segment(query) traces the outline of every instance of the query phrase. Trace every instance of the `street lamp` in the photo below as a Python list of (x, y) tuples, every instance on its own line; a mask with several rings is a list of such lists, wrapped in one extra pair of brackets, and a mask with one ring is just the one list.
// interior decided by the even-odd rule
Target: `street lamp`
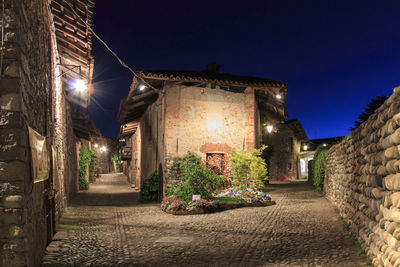
[(102, 152), (106, 152), (107, 150), (108, 149), (104, 146), (102, 146), (101, 149)]
[(265, 128), (267, 128), (267, 132), (270, 133), (273, 131), (273, 126), (271, 125), (269, 125)]

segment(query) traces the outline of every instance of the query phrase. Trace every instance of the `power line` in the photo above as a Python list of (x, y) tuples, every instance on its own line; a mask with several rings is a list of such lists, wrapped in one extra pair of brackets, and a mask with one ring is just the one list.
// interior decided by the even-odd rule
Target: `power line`
[(108, 45), (95, 31), (89, 26), (83, 18), (79, 16), (79, 15), (75, 10), (68, 2), (64, 0), (63, 2), (67, 4), (75, 15), (79, 19), (84, 23), (89, 30), (106, 48), (118, 61), (122, 66), (130, 71), (135, 77), (139, 79), (147, 86), (156, 92), (158, 92), (158, 90), (154, 87), (145, 81), (141, 76), (137, 75), (135, 71), (120, 58)]

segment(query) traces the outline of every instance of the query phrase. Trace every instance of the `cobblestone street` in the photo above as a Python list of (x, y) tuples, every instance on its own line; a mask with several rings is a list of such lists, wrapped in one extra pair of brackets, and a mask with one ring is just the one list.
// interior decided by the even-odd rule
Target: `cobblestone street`
[[(343, 230), (333, 206), (310, 186), (304, 183), (270, 185), (267, 189), (276, 205), (267, 207), (243, 208), (205, 215), (176, 216), (163, 213), (157, 204), (128, 203), (128, 196), (136, 200), (138, 195), (128, 185), (123, 183), (123, 175), (108, 175), (101, 178), (88, 193), (78, 196), (77, 200), (68, 209), (59, 226), (59, 230), (53, 241), (48, 247), (43, 262), (43, 266), (216, 266), (367, 266), (365, 259), (359, 256), (356, 247), (351, 241), (347, 232)], [(101, 186), (108, 184), (107, 191), (109, 196), (115, 183), (128, 192), (119, 192), (115, 199), (111, 197), (104, 199), (105, 195)], [(105, 206), (108, 198), (110, 205)]]

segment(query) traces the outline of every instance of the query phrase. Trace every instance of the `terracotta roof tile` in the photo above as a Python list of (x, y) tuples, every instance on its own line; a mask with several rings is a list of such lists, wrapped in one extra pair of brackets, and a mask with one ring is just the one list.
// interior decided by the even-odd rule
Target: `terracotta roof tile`
[(192, 81), (213, 82), (222, 84), (224, 83), (231, 84), (244, 85), (267, 86), (272, 86), (287, 87), (287, 84), (277, 81), (270, 79), (250, 76), (246, 76), (234, 75), (227, 73), (222, 73), (207, 71), (187, 71), (159, 70), (146, 70), (138, 72), (142, 77), (149, 78), (153, 78), (169, 80), (180, 81)]

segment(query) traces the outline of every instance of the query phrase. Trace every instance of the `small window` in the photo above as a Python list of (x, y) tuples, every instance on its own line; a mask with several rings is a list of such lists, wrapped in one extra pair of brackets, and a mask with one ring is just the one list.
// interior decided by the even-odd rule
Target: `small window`
[(289, 137), (288, 140), (288, 148), (289, 152), (293, 152), (293, 144), (294, 140), (293, 142), (293, 137)]
[(215, 174), (219, 175), (223, 174), (224, 170), (224, 153), (206, 153), (206, 166), (214, 172)]
[(290, 161), (288, 164), (288, 170), (292, 170), (292, 163)]

